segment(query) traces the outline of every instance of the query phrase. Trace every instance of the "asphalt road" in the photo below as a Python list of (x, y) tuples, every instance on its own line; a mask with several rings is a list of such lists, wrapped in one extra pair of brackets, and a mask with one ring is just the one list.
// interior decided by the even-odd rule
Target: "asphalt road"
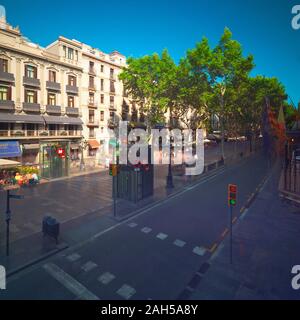
[(266, 174), (268, 165), (261, 155), (257, 155), (221, 172), (216, 176), (203, 181), (192, 187), (188, 187), (170, 198), (130, 219), (122, 222), (99, 234), (89, 241), (68, 250), (20, 273), (9, 278), (7, 285), (7, 290), (0, 292), (0, 299), (176, 299), (181, 294), (202, 264), (209, 258), (216, 248), (215, 244), (225, 234), (229, 219), (227, 203), (227, 183), (234, 183), (238, 185), (238, 204), (234, 213), (238, 217), (241, 209)]
[[(12, 200), (11, 205), (12, 217), (10, 229), (11, 231), (11, 242), (25, 238), (41, 230), (41, 223), (44, 216), (49, 215), (54, 217), (61, 223), (83, 216), (93, 211), (100, 211), (112, 205), (112, 180), (106, 171), (97, 173), (65, 179), (48, 183), (42, 184), (32, 188), (24, 188), (18, 192), (26, 197), (22, 200)], [(4, 213), (6, 209), (5, 193), (0, 191), (0, 247), (5, 246), (5, 217)], [(155, 188), (166, 185), (167, 166), (157, 166), (155, 169)], [(219, 160), (221, 156), (221, 151), (220, 146), (205, 149), (205, 162), (208, 163)], [(234, 150), (234, 143), (226, 143), (225, 146), (227, 156), (233, 155)], [(248, 142), (238, 144), (239, 151), (248, 149)]]

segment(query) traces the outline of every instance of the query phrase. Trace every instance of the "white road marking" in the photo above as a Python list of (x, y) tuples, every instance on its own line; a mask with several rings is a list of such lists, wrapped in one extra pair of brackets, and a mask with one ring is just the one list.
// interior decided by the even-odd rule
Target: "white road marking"
[(130, 223), (127, 225), (131, 228), (135, 228), (138, 224), (134, 222)]
[(81, 257), (78, 253), (75, 253), (71, 254), (66, 257), (68, 261), (69, 260), (70, 262), (74, 262), (80, 259)]
[(84, 264), (84, 265), (80, 268), (86, 272), (88, 272), (94, 269), (98, 266), (97, 264), (91, 261), (88, 261), (88, 262)]
[(151, 232), (152, 230), (152, 229), (148, 227), (145, 227), (141, 229), (142, 232), (147, 234)]
[(243, 220), (248, 212), (249, 209), (248, 208), (244, 210), (244, 211), (240, 217), (241, 220)]
[(109, 284), (109, 283), (115, 279), (115, 276), (112, 274), (108, 272), (107, 272), (103, 274), (99, 277), (98, 276), (98, 281), (105, 285)]
[(96, 295), (91, 292), (85, 287), (75, 279), (56, 265), (52, 263), (48, 263), (43, 266), (43, 267), (48, 274), (50, 275), (72, 293), (79, 299), (84, 300), (100, 300)]
[(200, 256), (204, 256), (205, 252), (206, 254), (206, 249), (202, 247), (196, 247), (193, 249), (193, 253), (194, 253)]
[(168, 237), (168, 235), (163, 233), (159, 233), (156, 237), (159, 239), (164, 240)]
[(126, 284), (124, 284), (117, 292), (117, 294), (121, 296), (122, 297), (127, 300), (131, 298), (136, 292), (136, 290), (130, 286)]
[(185, 246), (186, 242), (182, 241), (183, 240), (176, 239), (173, 244), (176, 246), (181, 247), (181, 248)]
[[(141, 216), (142, 216), (148, 212), (153, 210), (153, 209), (161, 206), (178, 197), (182, 195), (188, 191), (189, 190), (185, 189), (184, 190), (177, 193), (172, 196), (171, 196), (164, 200), (160, 201), (157, 203), (153, 205), (126, 219), (96, 234), (86, 241), (75, 247), (81, 247), (87, 243), (88, 243), (102, 236), (108, 232), (109, 232)], [(212, 177), (208, 177), (208, 178), (202, 180), (198, 183), (195, 185), (199, 186), (213, 179), (226, 172), (225, 168)]]

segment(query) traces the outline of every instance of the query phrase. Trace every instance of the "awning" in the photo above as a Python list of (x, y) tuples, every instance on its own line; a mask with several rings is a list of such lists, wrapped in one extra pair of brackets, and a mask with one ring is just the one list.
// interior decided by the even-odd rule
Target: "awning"
[(17, 166), (22, 164), (20, 162), (4, 159), (0, 159), (0, 169), (11, 168)]
[(44, 124), (44, 120), (42, 116), (38, 115), (24, 115), (14, 114), (4, 113), (0, 113), (0, 122), (9, 123), (9, 122), (14, 123), (33, 123)]
[(40, 145), (39, 147), (39, 144), (23, 144), (23, 148), (26, 150), (34, 150), (39, 149)]
[(100, 143), (96, 140), (88, 140), (88, 143), (91, 149), (96, 149), (100, 147)]
[(82, 125), (83, 123), (81, 119), (79, 118), (64, 117), (56, 116), (44, 116), (45, 122), (48, 124), (63, 124), (78, 125)]
[(19, 143), (18, 141), (0, 141), (0, 158), (6, 158), (17, 157), (21, 156), (21, 152), (20, 148)]
[(70, 148), (74, 150), (79, 149), (79, 144), (73, 143), (71, 143), (70, 146)]

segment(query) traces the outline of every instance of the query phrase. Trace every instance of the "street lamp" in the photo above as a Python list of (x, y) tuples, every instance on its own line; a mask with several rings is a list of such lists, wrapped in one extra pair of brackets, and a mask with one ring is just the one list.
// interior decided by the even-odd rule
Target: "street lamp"
[[(169, 160), (168, 169), (168, 173), (166, 181), (166, 187), (167, 189), (171, 189), (174, 188), (172, 172), (172, 167), (171, 163), (172, 159), (172, 138), (170, 133), (169, 137), (170, 137), (169, 141), (170, 145)], [(170, 122), (169, 126), (169, 130), (171, 130), (172, 124), (173, 119), (172, 118), (171, 111), (170, 109), (170, 113), (169, 122)]]
[(222, 113), (221, 122), (221, 132), (222, 136), (221, 143), (222, 158), (223, 160), (225, 159), (224, 148), (224, 141), (225, 137), (224, 132), (224, 96), (226, 91), (226, 87), (224, 83), (220, 83), (221, 99), (220, 98), (221, 106), (221, 115)]

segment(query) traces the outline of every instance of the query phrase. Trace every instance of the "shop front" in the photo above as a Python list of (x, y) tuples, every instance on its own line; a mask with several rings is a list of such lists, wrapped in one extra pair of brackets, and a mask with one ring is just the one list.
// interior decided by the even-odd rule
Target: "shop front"
[(40, 164), (41, 176), (47, 179), (51, 179), (68, 176), (69, 175), (70, 153), (70, 141), (45, 141), (40, 144)]

